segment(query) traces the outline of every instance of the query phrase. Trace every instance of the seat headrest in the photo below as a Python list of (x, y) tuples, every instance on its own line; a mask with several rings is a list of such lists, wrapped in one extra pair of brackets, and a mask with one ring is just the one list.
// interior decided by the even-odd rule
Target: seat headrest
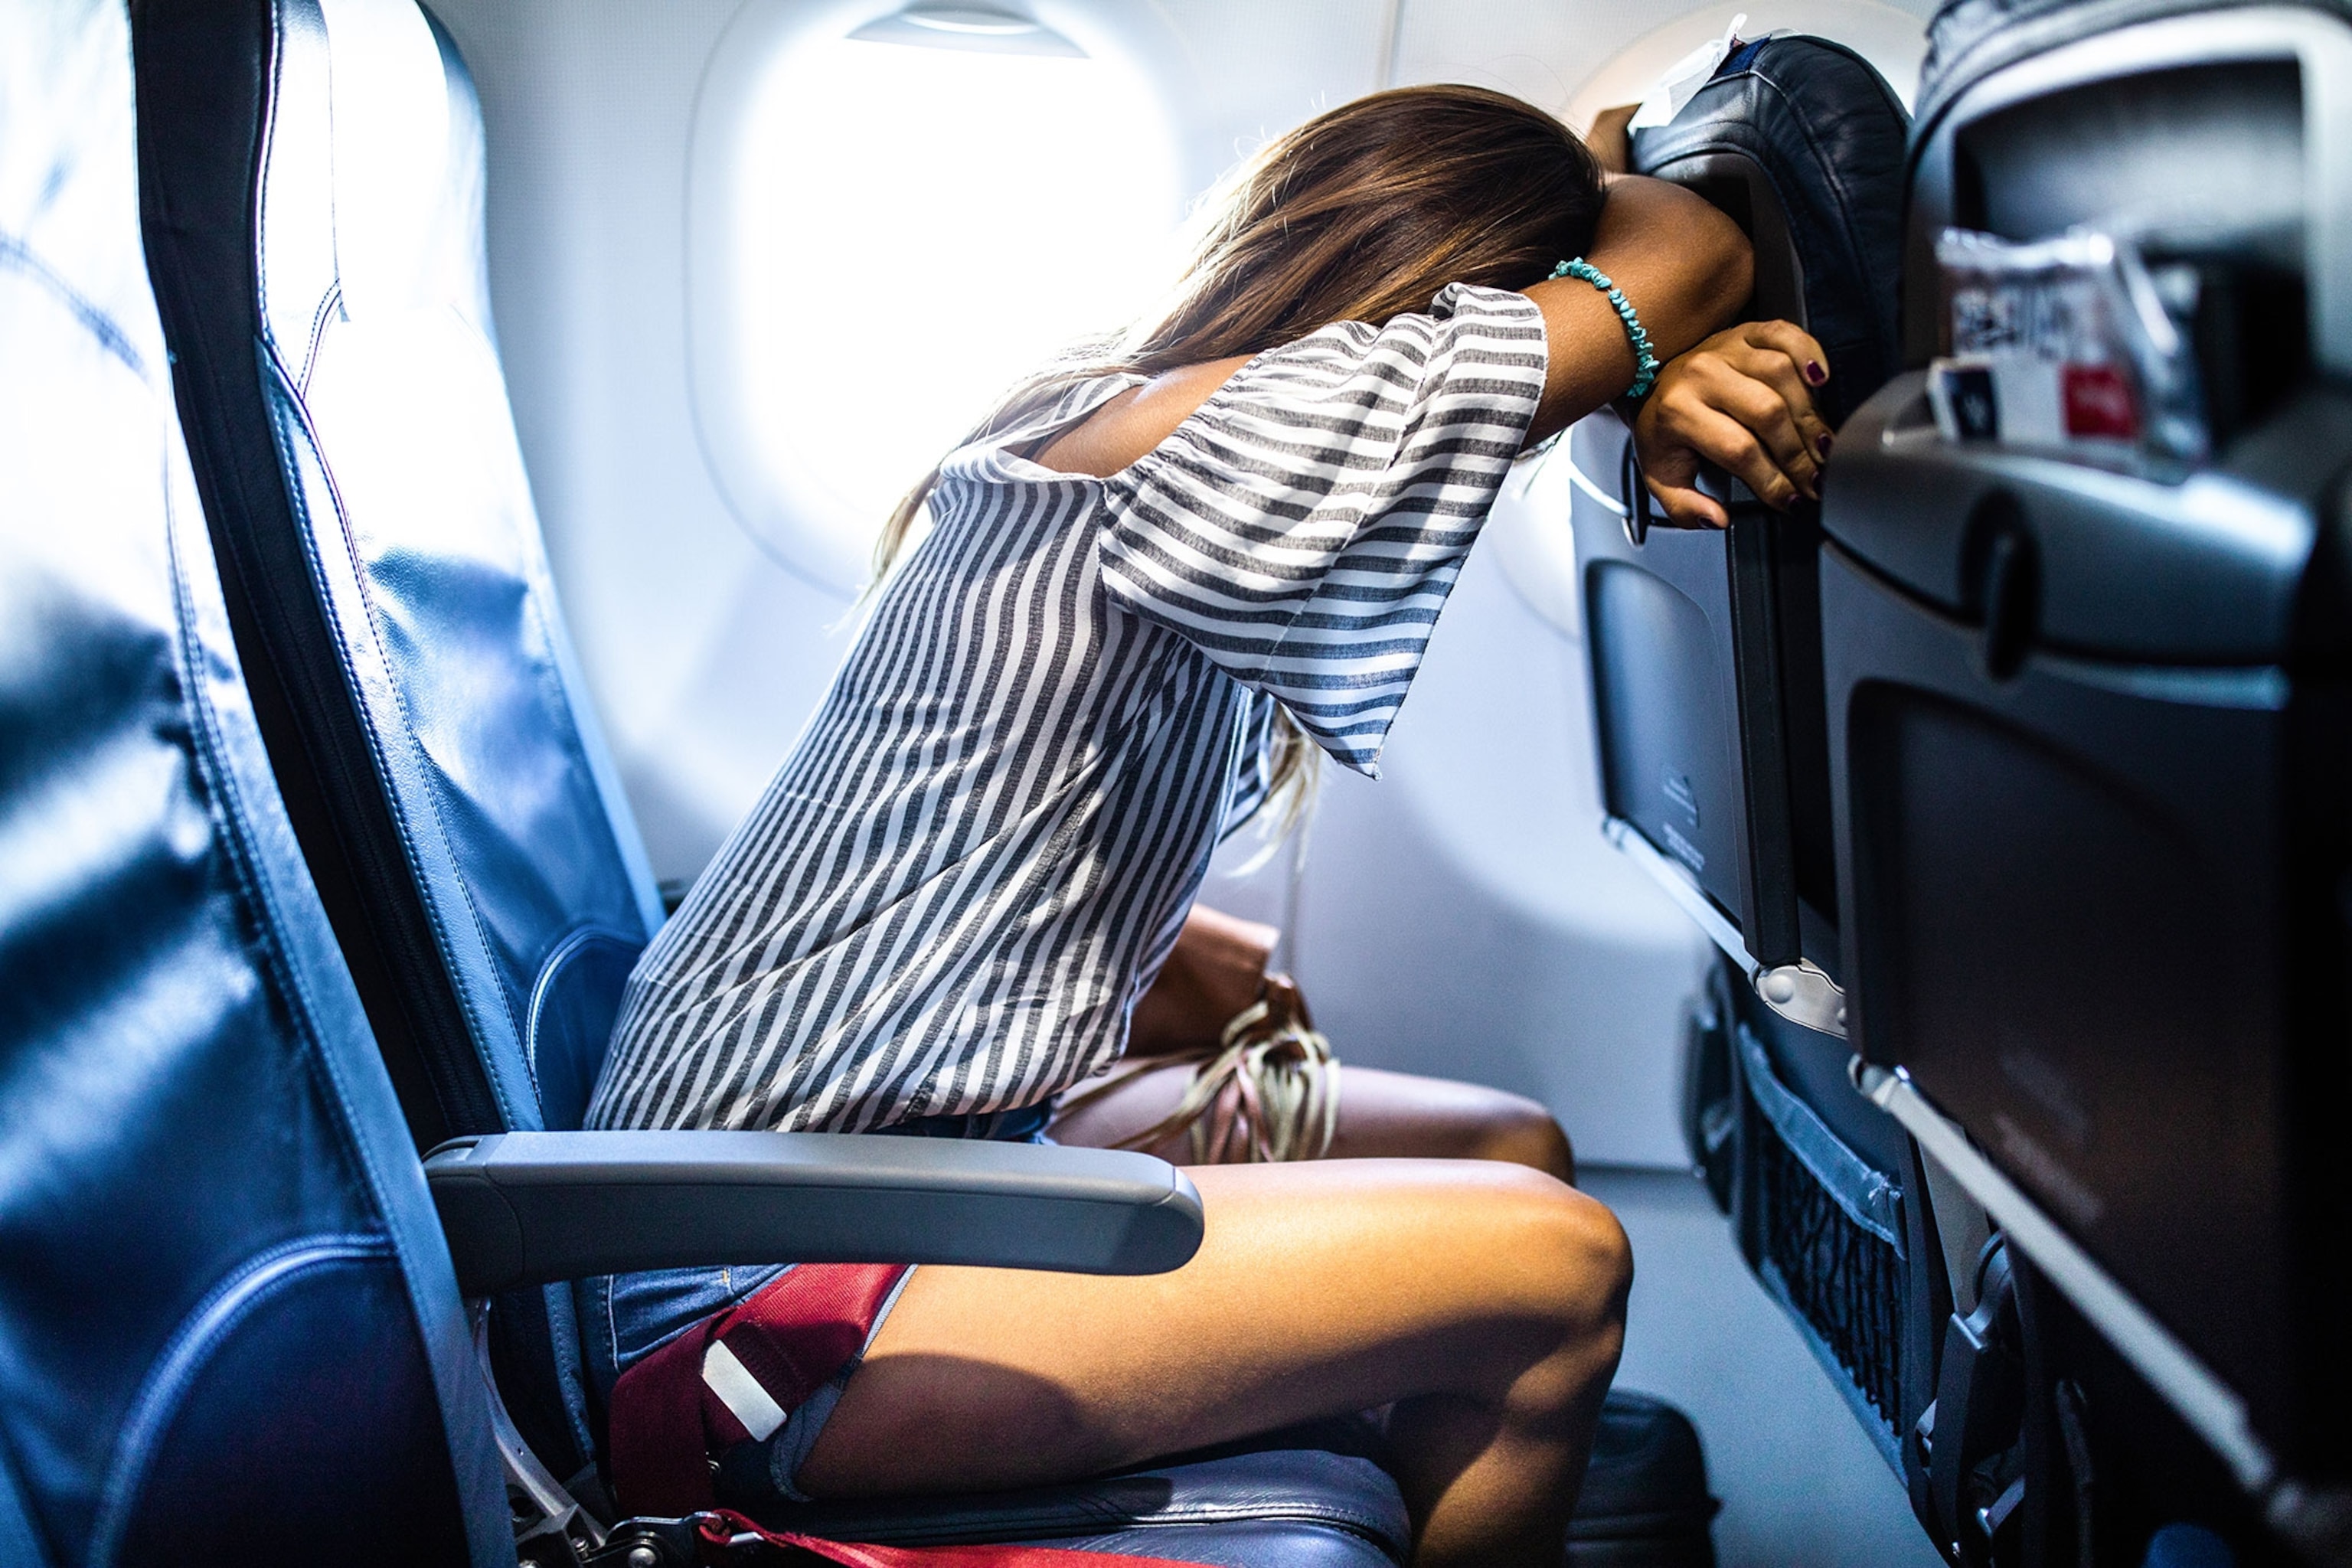
[(312, 341), (331, 299), (346, 320), (373, 324), (420, 310), (453, 311), (485, 339), (493, 339), (481, 237), (485, 169), (480, 114), (469, 74), (447, 37), (417, 5), (374, 0), (299, 0), (278, 8), (283, 53), (273, 82), (267, 180), (263, 183), (264, 308), (268, 333), (298, 380), (308, 375), (302, 345)]
[(358, 0), (318, 0), (330, 39), (337, 264), (345, 310), (355, 321), (478, 297), (471, 241), (478, 222), (478, 120), (462, 65), (417, 6)]
[(1757, 308), (1801, 320), (1828, 352), (1835, 375), (1823, 394), (1824, 410), (1835, 422), (1901, 366), (1897, 291), (1902, 256), (1903, 185), (1908, 120), (1896, 95), (1874, 68), (1844, 46), (1802, 36), (1776, 36), (1735, 49), (1667, 124), (1635, 132), (1631, 144), (1634, 170), (1693, 185), (1740, 219), (1757, 247)]
[(2217, 13), (2282, 3), (2352, 18), (2352, 0), (1945, 0), (1930, 19), (1915, 115), (1922, 139), (1968, 87), (2012, 64), (2087, 37), (2148, 21), (2198, 13)]

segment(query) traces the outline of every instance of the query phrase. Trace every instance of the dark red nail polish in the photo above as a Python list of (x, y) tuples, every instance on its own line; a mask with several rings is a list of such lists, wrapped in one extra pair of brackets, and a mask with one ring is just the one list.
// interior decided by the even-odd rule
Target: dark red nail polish
[(1832, 437), (1825, 432), (1818, 438), (1817, 448), (1822, 458), (1828, 458), (1832, 446)]
[(1808, 361), (1805, 365), (1804, 374), (1809, 383), (1814, 385), (1821, 385), (1826, 379), (1826, 372), (1817, 361)]

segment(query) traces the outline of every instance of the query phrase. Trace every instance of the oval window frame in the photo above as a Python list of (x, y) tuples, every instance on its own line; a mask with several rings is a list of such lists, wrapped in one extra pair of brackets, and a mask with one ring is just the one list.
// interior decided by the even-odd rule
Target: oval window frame
[[(691, 421), (708, 471), (737, 523), (763, 552), (814, 588), (850, 601), (865, 588), (872, 572), (868, 551), (854, 545), (840, 501), (786, 443), (768, 440), (754, 416), (744, 357), (753, 349), (736, 317), (747, 278), (743, 231), (749, 219), (737, 202), (740, 157), (760, 106), (761, 90), (788, 50), (854, 34), (905, 8), (894, 0), (842, 0), (809, 7), (785, 0), (753, 0), (736, 13), (713, 45), (691, 113), (686, 187), (686, 355)], [(1017, 13), (1069, 39), (1092, 58), (1114, 60), (1142, 85), (1170, 149), (1170, 165), (1181, 185), (1184, 163), (1180, 130), (1168, 111), (1173, 84), (1138, 42), (1073, 5), (1039, 4), (1020, 5)]]

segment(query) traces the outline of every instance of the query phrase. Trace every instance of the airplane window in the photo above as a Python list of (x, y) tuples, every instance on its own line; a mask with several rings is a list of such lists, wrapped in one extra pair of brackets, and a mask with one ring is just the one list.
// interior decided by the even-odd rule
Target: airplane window
[(864, 561), (882, 521), (905, 489), (968, 431), (1001, 392), (1078, 337), (1123, 326), (1167, 280), (1181, 205), (1172, 139), (1139, 73), (1037, 25), (977, 12), (920, 5), (845, 36), (801, 40), (782, 49), (749, 95), (734, 169), (734, 370), (743, 428), (778, 506), (761, 531), (835, 582)]

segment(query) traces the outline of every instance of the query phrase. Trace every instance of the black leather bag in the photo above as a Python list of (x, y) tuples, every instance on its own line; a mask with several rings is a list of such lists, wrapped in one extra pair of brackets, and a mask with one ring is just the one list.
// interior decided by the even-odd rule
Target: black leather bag
[(1664, 1402), (1638, 1394), (1612, 1389), (1601, 1416), (1590, 1465), (1568, 1534), (1567, 1568), (1715, 1568), (1711, 1522), (1721, 1505), (1709, 1492), (1700, 1436), (1686, 1416)]

